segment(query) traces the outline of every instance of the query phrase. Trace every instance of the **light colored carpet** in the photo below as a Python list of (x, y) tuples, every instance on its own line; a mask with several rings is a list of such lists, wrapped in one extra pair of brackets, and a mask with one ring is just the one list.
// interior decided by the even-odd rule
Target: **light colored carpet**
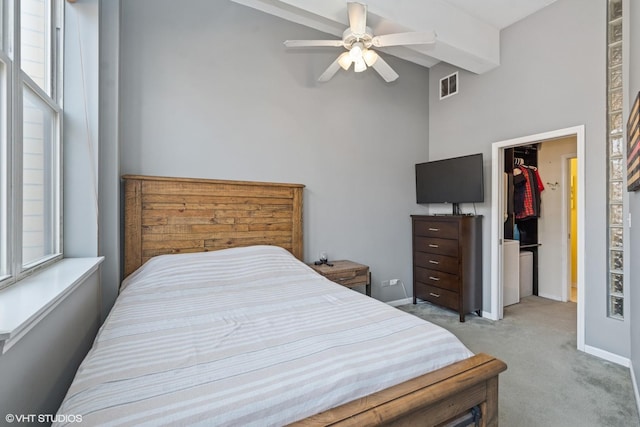
[(471, 351), (488, 353), (504, 361), (509, 367), (499, 378), (499, 410), (501, 427), (623, 427), (639, 427), (640, 423), (629, 369), (576, 350), (576, 304), (556, 302), (535, 296), (522, 298), (520, 303), (505, 308), (504, 319), (496, 322), (471, 314), (466, 316), (466, 323), (460, 323), (457, 313), (426, 303), (401, 305), (397, 308), (428, 320), (453, 332)]

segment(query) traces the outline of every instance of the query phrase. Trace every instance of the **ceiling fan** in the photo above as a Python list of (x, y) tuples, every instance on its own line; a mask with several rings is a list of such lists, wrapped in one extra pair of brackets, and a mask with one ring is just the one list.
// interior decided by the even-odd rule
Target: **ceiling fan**
[(344, 32), (341, 40), (288, 40), (284, 42), (286, 47), (343, 47), (348, 50), (342, 53), (326, 70), (317, 81), (325, 82), (332, 78), (340, 68), (348, 70), (353, 62), (355, 72), (363, 72), (369, 67), (374, 68), (387, 83), (396, 80), (399, 76), (371, 47), (381, 47), (420, 44), (434, 44), (436, 40), (436, 32), (408, 32), (374, 36), (371, 29), (366, 26), (367, 5), (355, 2), (347, 2), (349, 26)]

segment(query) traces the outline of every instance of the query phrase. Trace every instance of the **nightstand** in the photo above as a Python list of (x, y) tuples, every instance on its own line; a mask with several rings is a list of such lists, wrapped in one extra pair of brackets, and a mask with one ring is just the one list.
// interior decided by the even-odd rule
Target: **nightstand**
[(371, 284), (369, 267), (349, 260), (329, 261), (334, 266), (329, 266), (325, 264), (320, 265), (310, 264), (308, 265), (314, 270), (328, 279), (338, 284), (348, 287), (360, 286), (365, 285), (366, 295), (371, 297)]

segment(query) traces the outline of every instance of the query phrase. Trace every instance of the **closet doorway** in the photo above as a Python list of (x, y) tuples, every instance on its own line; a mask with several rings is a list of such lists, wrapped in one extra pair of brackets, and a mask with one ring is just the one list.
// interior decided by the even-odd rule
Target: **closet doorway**
[(569, 301), (577, 303), (577, 244), (578, 240), (577, 219), (577, 170), (578, 166), (576, 154), (567, 154), (561, 156), (562, 174), (561, 189), (562, 187), (562, 211), (566, 216), (565, 220), (567, 225), (565, 234), (568, 241), (563, 256), (563, 285), (561, 301), (565, 302)]
[[(548, 206), (549, 212), (542, 208), (546, 222), (540, 224), (539, 232), (559, 235), (558, 241), (561, 256), (556, 259), (557, 266), (550, 265), (554, 262), (549, 252), (543, 253), (542, 245), (538, 248), (536, 263), (542, 262), (544, 270), (538, 271), (539, 295), (565, 301), (569, 299), (571, 282), (570, 273), (571, 240), (570, 239), (571, 223), (569, 214), (571, 201), (571, 188), (574, 188), (575, 225), (574, 238), (577, 234), (575, 254), (576, 261), (577, 321), (577, 349), (584, 351), (584, 303), (585, 299), (584, 274), (584, 239), (579, 238), (584, 235), (585, 141), (584, 126), (573, 127), (492, 143), (492, 202), (491, 221), (492, 225), (491, 242), (491, 312), (489, 317), (495, 320), (502, 319), (503, 315), (505, 271), (505, 245), (511, 241), (505, 239), (505, 230), (506, 211), (505, 207), (509, 196), (507, 192), (509, 183), (505, 176), (505, 156), (507, 152), (513, 153), (516, 147), (550, 147), (546, 154), (552, 155), (553, 151), (569, 139), (575, 141), (575, 154), (564, 154), (557, 162), (559, 180), (541, 177), (547, 191), (552, 192), (559, 199), (557, 213), (551, 210), (552, 205)], [(577, 173), (573, 183), (569, 179), (570, 157), (575, 157)], [(549, 278), (554, 276), (560, 280), (562, 284), (555, 288), (550, 288)], [(544, 156), (541, 161), (546, 161)]]

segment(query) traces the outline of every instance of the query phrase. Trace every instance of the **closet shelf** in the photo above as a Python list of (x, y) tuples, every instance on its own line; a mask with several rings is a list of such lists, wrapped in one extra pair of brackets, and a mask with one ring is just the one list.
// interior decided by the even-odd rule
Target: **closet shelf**
[(525, 248), (529, 248), (540, 247), (541, 245), (540, 243), (536, 243), (534, 244), (530, 244), (520, 245), (521, 250), (522, 249)]

